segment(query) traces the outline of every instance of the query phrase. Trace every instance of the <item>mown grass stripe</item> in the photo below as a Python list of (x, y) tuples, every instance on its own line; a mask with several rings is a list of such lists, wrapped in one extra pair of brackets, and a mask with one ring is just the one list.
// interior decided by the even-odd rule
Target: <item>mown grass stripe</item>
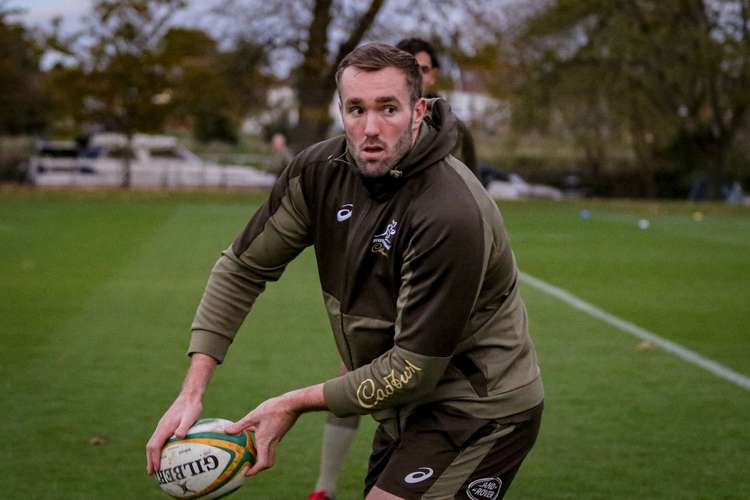
[(651, 342), (674, 355), (746, 390), (750, 391), (750, 378), (684, 347), (607, 312), (577, 297), (569, 292), (521, 271), (520, 276), (522, 281), (539, 290), (550, 295), (587, 314), (611, 325), (626, 333)]

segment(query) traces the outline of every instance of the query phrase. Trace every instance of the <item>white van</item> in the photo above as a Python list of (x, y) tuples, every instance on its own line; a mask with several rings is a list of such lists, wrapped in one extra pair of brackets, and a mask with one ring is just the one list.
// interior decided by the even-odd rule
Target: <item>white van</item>
[(131, 187), (156, 188), (229, 187), (271, 187), (275, 180), (275, 176), (251, 167), (239, 166), (227, 166), (207, 163), (178, 143), (174, 136), (135, 134), (129, 147), (125, 136), (121, 134), (104, 133), (92, 136), (86, 148), (76, 149), (73, 143), (42, 143), (37, 149), (38, 153), (30, 160), (29, 177), (32, 183), (39, 186), (76, 187), (117, 187), (122, 185), (126, 166), (129, 161)]

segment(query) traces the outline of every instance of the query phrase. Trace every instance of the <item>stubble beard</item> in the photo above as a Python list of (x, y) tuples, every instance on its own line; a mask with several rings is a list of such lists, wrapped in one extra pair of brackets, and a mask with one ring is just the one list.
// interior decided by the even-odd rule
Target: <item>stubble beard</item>
[[(359, 172), (364, 177), (369, 177), (373, 178), (385, 176), (408, 152), (411, 149), (413, 136), (411, 126), (407, 126), (405, 130), (398, 139), (394, 147), (394, 152), (391, 156), (385, 157), (377, 162), (377, 166), (373, 168), (372, 163), (365, 161), (357, 154), (353, 155)], [(346, 140), (349, 151), (353, 152), (358, 151), (347, 134)], [(409, 124), (411, 125), (412, 121), (410, 116)]]

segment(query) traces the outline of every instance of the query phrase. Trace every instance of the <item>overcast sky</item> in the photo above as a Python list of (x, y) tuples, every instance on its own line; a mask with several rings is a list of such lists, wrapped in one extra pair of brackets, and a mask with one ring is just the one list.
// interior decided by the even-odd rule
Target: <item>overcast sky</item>
[[(10, 0), (7, 5), (11, 8), (17, 8), (25, 12), (21, 17), (27, 24), (34, 25), (47, 25), (54, 17), (59, 16), (64, 19), (64, 26), (70, 29), (75, 29), (80, 22), (81, 18), (90, 11), (92, 0)], [(194, 16), (197, 9), (190, 8), (180, 15), (187, 21), (192, 14)], [(206, 3), (192, 0), (188, 3), (195, 4)]]
[[(26, 12), (22, 17), (26, 24), (37, 25), (44, 25), (49, 23), (54, 17), (59, 16), (63, 17), (65, 27), (74, 28), (80, 23), (80, 18), (89, 12), (92, 0), (8, 0), (8, 7), (21, 9)], [(178, 20), (189, 24), (200, 19), (202, 12), (209, 6), (217, 4), (217, 0), (189, 0), (190, 8), (178, 15)], [(514, 3), (524, 3), (517, 0), (490, 0), (498, 7), (504, 6)]]
[(72, 21), (82, 16), (90, 6), (90, 0), (11, 0), (9, 3), (10, 7), (23, 9), (26, 13), (23, 17), (31, 24), (43, 24), (49, 22), (54, 16), (61, 16)]

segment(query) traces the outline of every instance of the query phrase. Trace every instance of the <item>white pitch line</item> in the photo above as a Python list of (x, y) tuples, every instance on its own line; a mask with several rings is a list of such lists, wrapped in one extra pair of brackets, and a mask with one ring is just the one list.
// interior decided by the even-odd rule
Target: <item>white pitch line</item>
[(544, 292), (557, 298), (575, 308), (586, 313), (638, 338), (652, 342), (667, 351), (688, 362), (698, 366), (709, 372), (742, 388), (750, 391), (750, 378), (684, 347), (659, 336), (634, 324), (617, 317), (591, 304), (586, 302), (567, 291), (547, 283), (524, 272), (520, 272), (520, 277), (522, 281)]

